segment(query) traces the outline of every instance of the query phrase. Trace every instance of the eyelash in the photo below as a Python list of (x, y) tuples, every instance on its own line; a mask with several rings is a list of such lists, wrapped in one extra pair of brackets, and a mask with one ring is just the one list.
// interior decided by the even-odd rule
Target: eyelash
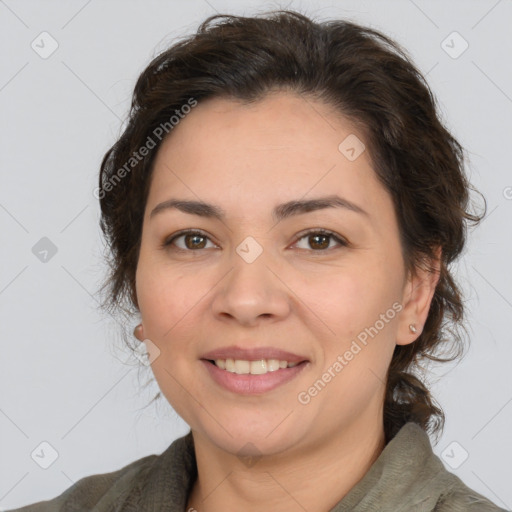
[[(301, 233), (294, 244), (312, 234), (317, 234), (330, 237), (340, 244), (340, 246), (345, 247), (349, 246), (348, 241), (335, 234), (334, 232), (320, 228), (313, 228)], [(175, 240), (186, 235), (197, 235), (211, 241), (209, 236), (202, 232), (197, 230), (184, 230), (177, 233), (170, 238), (166, 239), (162, 245), (162, 249), (169, 249)], [(183, 249), (175, 246), (174, 250), (184, 252), (198, 252), (206, 249)], [(316, 250), (311, 248), (311, 252), (317, 253), (326, 252), (337, 248), (335, 246), (330, 248)], [(304, 251), (308, 249), (300, 249)]]

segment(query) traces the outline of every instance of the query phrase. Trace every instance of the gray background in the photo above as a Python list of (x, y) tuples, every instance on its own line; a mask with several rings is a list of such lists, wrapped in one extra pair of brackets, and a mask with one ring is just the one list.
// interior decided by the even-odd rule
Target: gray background
[[(376, 27), (402, 43), (425, 74), (440, 104), (446, 124), (469, 152), (471, 161), (467, 169), (471, 179), (488, 199), (488, 217), (474, 233), (457, 270), (466, 293), (471, 349), (461, 363), (433, 370), (432, 389), (447, 414), (446, 429), (434, 449), (451, 471), (502, 507), (511, 508), (512, 339), (510, 327), (512, 304), (511, 248), (512, 192), (510, 145), (512, 138), (511, 1), (297, 1), (286, 3), (212, 0), (168, 1), (28, 1), (0, 0), (0, 39), (1, 177), (0, 202), (1, 244), (0, 305), (2, 345), (0, 376), (0, 506), (5, 509), (56, 496), (83, 476), (116, 470), (142, 456), (160, 452), (189, 429), (166, 403), (144, 407), (158, 389), (154, 381), (142, 390), (142, 383), (152, 375), (137, 373), (137, 360), (121, 345), (117, 323), (99, 312), (96, 293), (104, 273), (98, 202), (93, 195), (101, 158), (119, 134), (136, 78), (152, 57), (177, 38), (193, 31), (206, 16), (218, 12), (248, 15), (277, 7), (294, 8), (319, 18), (342, 17)], [(39, 35), (46, 30), (58, 44), (57, 51), (43, 59), (39, 53), (51, 50), (51, 39)], [(47, 236), (58, 252), (45, 254), (49, 243), (40, 239)], [(52, 462), (52, 448), (59, 456), (46, 470), (40, 466)], [(466, 40), (469, 46), (460, 56)]]

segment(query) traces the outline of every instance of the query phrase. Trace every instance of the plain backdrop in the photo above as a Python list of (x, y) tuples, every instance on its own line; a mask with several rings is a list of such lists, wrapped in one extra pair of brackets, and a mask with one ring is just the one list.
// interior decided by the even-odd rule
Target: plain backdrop
[(121, 345), (118, 324), (99, 312), (97, 290), (104, 275), (98, 201), (93, 195), (101, 158), (119, 134), (128, 109), (135, 80), (151, 58), (180, 37), (194, 31), (202, 20), (215, 12), (248, 15), (280, 7), (295, 9), (321, 20), (335, 17), (348, 19), (380, 29), (403, 45), (423, 72), (439, 102), (445, 123), (471, 155), (466, 172), (488, 201), (488, 216), (472, 234), (466, 251), (456, 270), (465, 292), (471, 348), (462, 362), (432, 370), (432, 389), (448, 417), (444, 433), (434, 449), (446, 465), (469, 485), (507, 510), (512, 506), (511, 469), (512, 361), (512, 278), (511, 273), (512, 177), (510, 159), (512, 120), (512, 1), (427, 1), (423, 0), (250, 2), (217, 0), (157, 1), (30, 1), (0, 0), (0, 98), (1, 120), (0, 151), (1, 186), (0, 190), (1, 256), (0, 291), (1, 338), (0, 381), (0, 507), (11, 508), (54, 497), (84, 476), (112, 471), (146, 455), (160, 452), (189, 429), (166, 402), (145, 407), (158, 389), (153, 380), (145, 389), (140, 385), (152, 376), (137, 372), (137, 360)]

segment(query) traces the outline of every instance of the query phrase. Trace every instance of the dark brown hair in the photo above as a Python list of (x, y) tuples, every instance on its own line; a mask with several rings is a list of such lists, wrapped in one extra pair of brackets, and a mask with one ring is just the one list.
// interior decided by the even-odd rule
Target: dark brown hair
[[(408, 271), (413, 271), (435, 259), (435, 247), (442, 247), (440, 275), (426, 323), (418, 339), (409, 345), (396, 346), (389, 370), (384, 408), (384, 428), (388, 442), (407, 421), (414, 421), (427, 431), (439, 434), (444, 426), (444, 415), (417, 372), (423, 360), (450, 361), (463, 354), (462, 320), (463, 304), (459, 290), (448, 268), (464, 248), (468, 220), (476, 223), (483, 217), (468, 212), (470, 185), (464, 173), (464, 150), (442, 124), (436, 101), (425, 80), (403, 48), (378, 31), (344, 20), (313, 21), (304, 15), (291, 11), (277, 11), (253, 17), (214, 15), (204, 21), (196, 33), (175, 44), (152, 60), (137, 81), (127, 124), (119, 139), (106, 154), (101, 165), (99, 196), (102, 215), (100, 225), (108, 244), (110, 273), (103, 288), (107, 293), (103, 306), (109, 311), (123, 311), (129, 314), (138, 312), (135, 282), (143, 219), (154, 159), (161, 142), (155, 135), (165, 125), (172, 134), (169, 119), (182, 111), (183, 105), (213, 97), (222, 97), (248, 102), (258, 101), (271, 91), (286, 90), (324, 102), (360, 129), (377, 175), (392, 197), (400, 226), (402, 248)], [(134, 160), (134, 156), (151, 139), (156, 145), (144, 157)]]

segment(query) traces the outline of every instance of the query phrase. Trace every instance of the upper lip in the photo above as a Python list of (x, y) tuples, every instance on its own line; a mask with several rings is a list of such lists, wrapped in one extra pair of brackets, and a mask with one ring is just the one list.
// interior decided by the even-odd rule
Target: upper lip
[(297, 362), (307, 361), (306, 357), (272, 347), (260, 347), (245, 349), (238, 346), (230, 346), (217, 349), (204, 354), (201, 358), (209, 360), (224, 359), (244, 360), (255, 361), (264, 359), (267, 360), (272, 359), (290, 362)]

